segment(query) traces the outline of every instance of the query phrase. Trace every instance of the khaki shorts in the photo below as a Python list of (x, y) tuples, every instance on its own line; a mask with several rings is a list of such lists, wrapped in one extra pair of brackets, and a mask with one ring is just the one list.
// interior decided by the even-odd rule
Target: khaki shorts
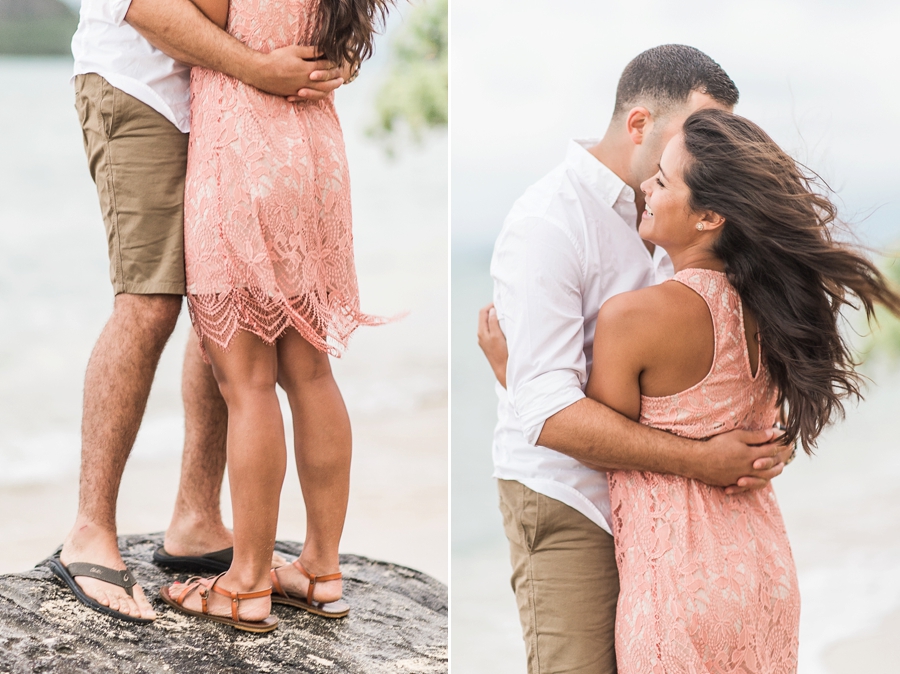
[(152, 108), (111, 85), (98, 74), (77, 75), (75, 79), (76, 105), (83, 131), (84, 144), (92, 177), (96, 185), (107, 234), (110, 262), (110, 276), (115, 293), (148, 294), (185, 294), (183, 224), (183, 206), (188, 137)]
[(615, 674), (615, 620), (619, 586), (613, 537), (576, 510), (556, 500), (536, 492), (516, 481), (498, 480), (500, 502), (513, 570), (511, 581), (516, 597), (525, 643), (529, 674)]

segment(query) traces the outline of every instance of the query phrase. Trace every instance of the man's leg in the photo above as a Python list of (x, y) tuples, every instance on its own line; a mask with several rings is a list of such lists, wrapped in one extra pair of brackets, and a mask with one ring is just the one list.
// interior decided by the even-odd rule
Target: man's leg
[(179, 487), (172, 519), (165, 536), (165, 549), (169, 555), (188, 556), (202, 555), (232, 546), (232, 533), (223, 525), (220, 506), (220, 495), (226, 461), (227, 408), (211, 369), (201, 358), (196, 334), (192, 329), (185, 353), (182, 383), (182, 391), (185, 414), (185, 439)]
[(615, 610), (619, 587), (612, 536), (575, 510), (556, 500), (537, 493), (516, 481), (498, 480), (501, 507), (513, 565), (512, 584), (517, 600), (526, 648), (529, 674), (614, 674), (616, 670), (614, 643)]
[[(183, 235), (183, 198), (188, 137), (156, 111), (113, 86), (97, 74), (76, 76), (76, 107), (81, 122), (88, 165), (97, 188), (108, 240), (111, 280), (116, 297), (113, 313), (91, 355), (85, 382), (81, 477), (78, 516), (60, 555), (63, 565), (80, 562), (120, 569), (125, 568), (116, 544), (115, 509), (122, 473), (140, 424), (159, 357), (174, 327), (185, 290)], [(77, 581), (88, 595), (120, 612), (152, 618), (154, 613), (138, 585), (131, 600), (123, 589), (95, 579), (78, 576)]]
[[(61, 555), (61, 563), (88, 562), (116, 569), (125, 569), (117, 544), (116, 503), (122, 474), (140, 425), (160, 355), (176, 323), (182, 298), (176, 295), (133, 295), (124, 293), (116, 296), (113, 314), (103, 330), (90, 358), (85, 379), (79, 506), (75, 524), (65, 541)], [(129, 598), (123, 589), (95, 579), (78, 576), (77, 581), (89, 596), (117, 611), (151, 619), (155, 614), (138, 585), (134, 589), (134, 599)]]

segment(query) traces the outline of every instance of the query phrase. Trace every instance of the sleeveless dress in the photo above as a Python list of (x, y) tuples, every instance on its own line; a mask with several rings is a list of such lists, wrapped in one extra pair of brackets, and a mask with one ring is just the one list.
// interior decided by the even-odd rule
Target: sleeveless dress
[[(620, 588), (616, 622), (616, 649), (619, 674), (785, 674), (797, 671), (800, 600), (794, 562), (780, 511), (770, 485), (760, 490), (729, 496), (722, 489), (681, 477), (634, 471), (615, 471), (608, 474)], [(711, 370), (701, 382), (674, 396), (641, 397), (641, 423), (686, 437), (700, 439), (738, 428), (757, 430), (771, 427), (776, 419), (775, 392), (761, 358), (755, 378), (750, 370), (740, 297), (721, 272), (686, 268), (672, 279), (691, 288), (708, 303), (715, 332), (715, 351)]]
[[(194, 67), (191, 76), (191, 132), (185, 190), (185, 253), (188, 305), (197, 334), (226, 350), (236, 331), (249, 330), (270, 344), (292, 327), (319, 350), (338, 356), (357, 326), (383, 322), (360, 312), (353, 252), (349, 176), (340, 124), (334, 107), (333, 94), (316, 103), (289, 103), (284, 98), (267, 94), (218, 72)], [(282, 46), (310, 43), (318, 6), (317, 0), (232, 0), (226, 31), (253, 49), (267, 53)]]

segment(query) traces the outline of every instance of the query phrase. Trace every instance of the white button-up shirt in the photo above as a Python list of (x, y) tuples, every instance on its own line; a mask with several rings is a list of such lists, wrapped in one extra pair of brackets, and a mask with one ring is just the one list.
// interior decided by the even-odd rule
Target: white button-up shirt
[(75, 61), (74, 75), (95, 73), (103, 77), (113, 86), (141, 101), (161, 114), (183, 132), (189, 132), (190, 102), (189, 67), (174, 60), (153, 46), (131, 26), (124, 21), (132, 0), (82, 0), (79, 25), (72, 41), (72, 50)]
[(673, 266), (667, 254), (658, 246), (652, 256), (638, 234), (634, 191), (586, 150), (599, 140), (571, 141), (565, 162), (527, 190), (508, 214), (494, 249), (490, 272), (494, 280), (494, 301), (500, 324), (508, 342), (507, 390), (497, 384), (499, 420), (494, 433), (493, 455), (496, 478), (519, 481), (528, 488), (569, 505), (606, 530), (610, 531), (610, 504), (606, 474), (586, 467), (575, 459), (536, 443), (547, 418), (585, 397), (584, 391), (592, 363), (592, 349), (598, 310), (607, 299), (620, 293), (653, 285), (673, 276)]

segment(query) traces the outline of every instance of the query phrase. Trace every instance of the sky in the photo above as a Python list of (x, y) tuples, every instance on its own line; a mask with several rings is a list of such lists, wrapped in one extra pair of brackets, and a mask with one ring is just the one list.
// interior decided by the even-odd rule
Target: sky
[(692, 44), (721, 64), (740, 88), (741, 101), (735, 111), (759, 123), (783, 148), (821, 174), (836, 192), (843, 217), (856, 224), (865, 241), (882, 247), (900, 239), (900, 191), (896, 172), (900, 147), (896, 125), (900, 115), (900, 52), (897, 48), (896, 28), (900, 23), (900, 7), (866, 0), (854, 3), (764, 0), (726, 3), (698, 0), (676, 3), (653, 0), (632, 5), (591, 0), (451, 0), (451, 176), (452, 242), (455, 249), (490, 246), (514, 200), (531, 184), (563, 160), (567, 139), (602, 136), (611, 115), (616, 83), (627, 62), (642, 50), (664, 43)]

